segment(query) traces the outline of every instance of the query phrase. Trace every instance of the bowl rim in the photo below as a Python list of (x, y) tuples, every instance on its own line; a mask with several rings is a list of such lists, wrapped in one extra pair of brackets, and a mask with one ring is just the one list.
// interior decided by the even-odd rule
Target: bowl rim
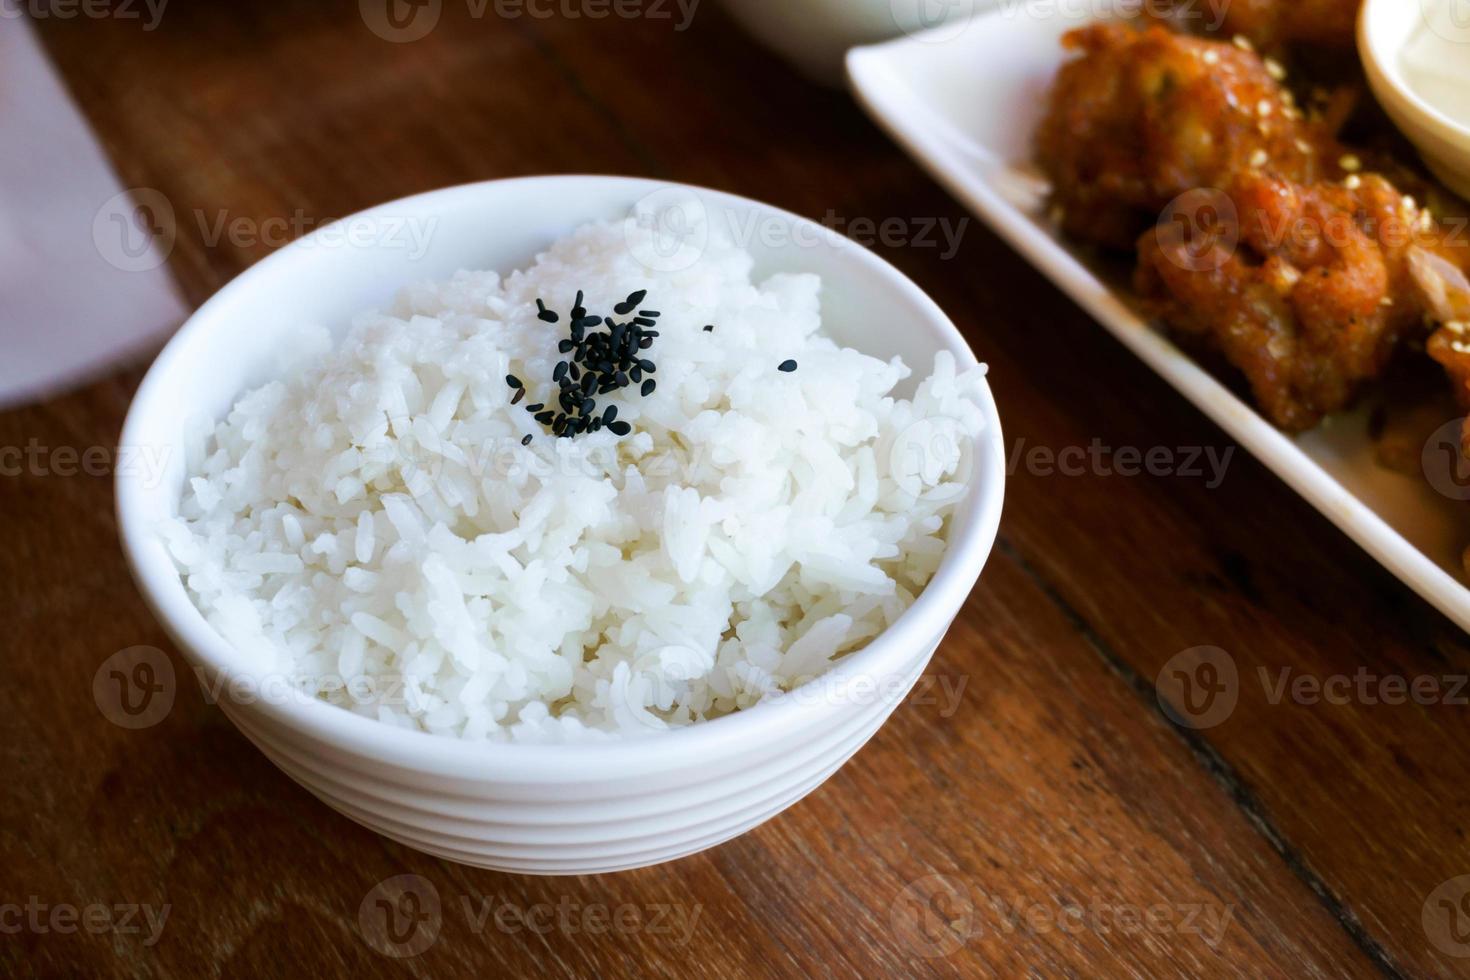
[[(221, 694), (220, 703), (227, 713), (247, 709), (329, 748), (423, 775), (513, 778), (537, 785), (587, 777), (606, 778), (660, 772), (729, 758), (746, 748), (767, 747), (837, 714), (856, 679), (893, 677), (920, 650), (937, 644), (971, 591), (995, 542), (1003, 503), (1006, 469), (999, 415), (987, 381), (981, 393), (988, 433), (975, 444), (976, 469), (991, 478), (974, 484), (957, 507), (945, 553), (931, 581), (895, 623), (819, 678), (771, 701), (715, 719), (665, 731), (571, 743), (525, 743), (464, 740), (391, 725), (312, 697), (260, 698), (240, 706)], [(146, 487), (142, 474), (127, 468), (115, 475), (116, 511), (124, 553), (142, 597), (186, 660), (207, 670), (223, 691), (238, 677), (259, 678), (231, 661), (233, 648), (207, 621), (189, 596), (170, 554), (146, 515), (146, 502), (174, 491), (166, 485)], [(590, 174), (560, 174), (498, 179), (455, 185), (378, 204), (341, 220), (345, 222), (442, 206), (447, 200), (555, 187), (561, 194), (604, 192), (611, 185), (627, 195), (630, 203), (651, 192), (671, 188), (692, 192), (706, 200), (771, 216), (818, 234), (827, 230), (815, 221), (752, 199), (696, 185), (652, 179)], [(275, 269), (306, 257), (320, 229), (279, 249), (242, 271), (194, 312), (158, 355), (133, 396), (120, 437), (120, 446), (150, 444), (144, 427), (151, 404), (168, 399), (175, 366), (185, 346), (230, 322), (217, 313)], [(978, 363), (966, 340), (937, 303), (892, 264), (844, 235), (820, 234), (819, 247), (835, 249), (854, 264), (854, 273), (875, 277), (923, 312), (922, 325), (955, 355), (961, 369)], [(795, 696), (817, 682), (834, 692), (806, 705)], [(904, 690), (884, 706), (891, 711), (906, 694)]]
[[(1421, 17), (1426, 16), (1423, 5), (1426, 0), (1364, 0), (1358, 15), (1357, 38), (1360, 57), (1372, 87), (1391, 92), (1400, 99), (1399, 110), (1411, 116), (1413, 124), (1455, 141), (1470, 141), (1470, 123), (1457, 120), (1427, 100), (1405, 79), (1397, 62), (1398, 49), (1388, 50), (1376, 26), (1383, 15), (1378, 11), (1393, 8), (1396, 13), (1402, 13), (1406, 3), (1412, 3), (1412, 8)], [(1415, 134), (1404, 132), (1405, 136), (1416, 143)], [(1470, 152), (1463, 165), (1470, 170)], [(1380, 92), (1379, 99), (1385, 101)]]

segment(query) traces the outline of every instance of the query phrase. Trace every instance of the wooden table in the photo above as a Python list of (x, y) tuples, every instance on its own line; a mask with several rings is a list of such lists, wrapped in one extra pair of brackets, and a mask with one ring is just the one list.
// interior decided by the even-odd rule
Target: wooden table
[[(990, 369), (1014, 466), (999, 546), (922, 687), (858, 756), (815, 794), (753, 833), (677, 864), (605, 877), (538, 880), (458, 867), (401, 848), (337, 816), (277, 771), (188, 683), (162, 722), (134, 732), (107, 722), (90, 693), (94, 671), (115, 650), (159, 646), (186, 670), (134, 591), (118, 549), (108, 475), (25, 474), (0, 480), (7, 681), (0, 688), (0, 972), (136, 976), (802, 974), (1448, 976), (1470, 974), (1470, 819), (1470, 717), (1466, 639), (1251, 459), (1236, 452), (1218, 486), (1182, 465), (1198, 449), (1226, 452), (1229, 440), (973, 221), (954, 256), (916, 241), (875, 245), (950, 311)], [(170, 264), (194, 303), (271, 250), (269, 244), (205, 239), (217, 219), (334, 218), (383, 200), (458, 182), (552, 171), (653, 175), (747, 194), (831, 223), (965, 221), (965, 215), (839, 93), (814, 88), (742, 37), (712, 2), (681, 32), (674, 18), (504, 17), (447, 0), (439, 27), (416, 43), (387, 43), (369, 31), (349, 0), (169, 5), (157, 31), (125, 18), (42, 20), (42, 37), (129, 186), (159, 189), (184, 218)], [(39, 406), (0, 414), (0, 446), (113, 447), (141, 365)], [(443, 900), (437, 941), (415, 958), (382, 957), (359, 932), (359, 910), (380, 880), (418, 874)], [(1168, 720), (1156, 691), (1179, 688), (1176, 654), (1204, 645), (1223, 649), (1236, 669), (1235, 708), (1204, 728)], [(1278, 689), (1280, 679), (1345, 677), (1352, 683), (1344, 704)], [(1175, 453), (1169, 476), (1117, 476), (1121, 450)], [(1393, 678), (1445, 678), (1434, 704), (1391, 703)], [(1046, 453), (1097, 446), (1098, 459), (1066, 474), (1046, 465)]]

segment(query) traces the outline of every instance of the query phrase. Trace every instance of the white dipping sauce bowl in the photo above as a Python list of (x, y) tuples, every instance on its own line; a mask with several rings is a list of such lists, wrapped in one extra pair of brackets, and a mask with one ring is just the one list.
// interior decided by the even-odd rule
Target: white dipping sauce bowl
[[(697, 198), (712, 219), (761, 232), (749, 236), (758, 277), (777, 271), (808, 271), (822, 276), (824, 323), (837, 340), (878, 357), (900, 355), (922, 377), (939, 350), (951, 351), (963, 370), (977, 360), (950, 320), (916, 285), (871, 252), (806, 219), (733, 195), (645, 180), (592, 176), (554, 176), (495, 181), (444, 189), (376, 207), (286, 246), (247, 270), (198, 310), (160, 354), (135, 396), (120, 441), (163, 462), (161, 478), (144, 467), (122, 468), (117, 479), (117, 508), (123, 544), (137, 584), (155, 615), (234, 724), (284, 772), (343, 815), (415, 849), (467, 864), (515, 872), (557, 874), (608, 872), (671, 860), (716, 845), (760, 824), (816, 788), (872, 736), (914, 684), (974, 585), (995, 540), (1002, 504), (1006, 467), (993, 399), (985, 392), (988, 435), (970, 448), (974, 481), (952, 520), (947, 551), (932, 582), (893, 626), (813, 683), (744, 712), (664, 733), (584, 745), (527, 745), (462, 741), (395, 727), (263, 682), (197, 610), (155, 528), (178, 507), (185, 475), (185, 434), (220, 419), (243, 391), (274, 376), (277, 359), (303, 323), (320, 323), (340, 334), (357, 312), (383, 306), (405, 284), (447, 278), (460, 268), (512, 271), (584, 222), (624, 217), (636, 205), (653, 216), (667, 203)], [(402, 229), (408, 221), (431, 230), (418, 247)]]
[[(1416, 92), (1404, 74), (1401, 58), (1405, 47), (1436, 8), (1432, 0), (1365, 0), (1358, 23), (1358, 46), (1371, 89), (1392, 121), (1418, 149), (1426, 164), (1440, 180), (1458, 195), (1470, 199), (1470, 127), (1441, 111)], [(1442, 26), (1464, 45), (1464, 57), (1470, 60), (1470, 25), (1447, 21)]]

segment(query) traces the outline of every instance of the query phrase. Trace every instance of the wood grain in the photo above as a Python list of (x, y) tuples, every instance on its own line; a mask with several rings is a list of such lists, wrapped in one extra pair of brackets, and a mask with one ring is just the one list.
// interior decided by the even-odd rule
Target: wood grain
[[(1466, 640), (1248, 457), (1236, 452), (1217, 487), (1202, 477), (1049, 474), (1026, 453), (1088, 446), (1228, 450), (1231, 443), (988, 233), (970, 222), (955, 256), (918, 244), (877, 249), (934, 294), (989, 363), (1015, 466), (998, 550), (920, 689), (852, 763), (808, 799), (752, 834), (677, 864), (601, 878), (535, 879), (466, 869), (414, 853), (339, 818), (275, 770), (187, 683), (161, 724), (135, 732), (108, 723), (91, 697), (91, 676), (112, 652), (141, 643), (173, 652), (133, 590), (117, 547), (109, 476), (25, 472), (0, 479), (0, 594), (10, 615), (8, 681), (0, 689), (0, 906), (146, 905), (169, 912), (160, 934), (24, 927), (0, 934), (4, 974), (155, 976), (435, 975), (785, 975), (1460, 976), (1470, 968), (1427, 934), (1421, 914), (1436, 886), (1470, 871), (1470, 730), (1464, 705), (1274, 702), (1259, 674), (1464, 677), (1470, 670)], [(745, 40), (712, 4), (681, 33), (667, 20), (467, 17), (465, 4), (446, 2), (441, 26), (420, 42), (390, 45), (368, 31), (351, 3), (253, 2), (169, 6), (156, 32), (119, 19), (39, 21), (49, 49), (128, 184), (162, 190), (180, 218), (171, 268), (196, 303), (271, 249), (269, 244), (208, 240), (219, 219), (324, 221), (386, 199), (457, 182), (530, 173), (589, 171), (651, 175), (746, 193), (818, 219), (961, 223), (967, 217), (841, 95), (813, 88)], [(138, 368), (37, 406), (0, 414), (0, 446), (114, 447)], [(357, 913), (380, 880), (418, 874), (441, 898), (439, 938), (417, 958), (387, 959), (364, 941)], [(1176, 653), (1202, 645), (1225, 649), (1238, 670), (1237, 707), (1220, 725), (1197, 730), (1164, 717), (1155, 683)], [(621, 907), (636, 926), (590, 933)], [(493, 912), (534, 922), (499, 926)]]

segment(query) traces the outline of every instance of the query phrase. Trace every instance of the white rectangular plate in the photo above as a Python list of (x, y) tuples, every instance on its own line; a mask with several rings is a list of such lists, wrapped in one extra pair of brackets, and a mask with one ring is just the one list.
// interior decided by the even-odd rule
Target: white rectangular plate
[(1046, 186), (1032, 163), (1032, 142), (1052, 80), (1065, 58), (1060, 36), (1085, 21), (1060, 13), (1038, 16), (1039, 5), (1009, 5), (967, 22), (848, 52), (848, 70), (855, 92), (876, 120), (945, 186), (1131, 350), (1400, 579), (1462, 627), (1470, 631), (1470, 591), (1465, 585), (1460, 553), (1470, 542), (1470, 503), (1438, 494), (1424, 478), (1390, 472), (1376, 463), (1363, 412), (1338, 417), (1313, 432), (1294, 437), (1283, 434), (1154, 329), (1055, 235), (1045, 216)]

